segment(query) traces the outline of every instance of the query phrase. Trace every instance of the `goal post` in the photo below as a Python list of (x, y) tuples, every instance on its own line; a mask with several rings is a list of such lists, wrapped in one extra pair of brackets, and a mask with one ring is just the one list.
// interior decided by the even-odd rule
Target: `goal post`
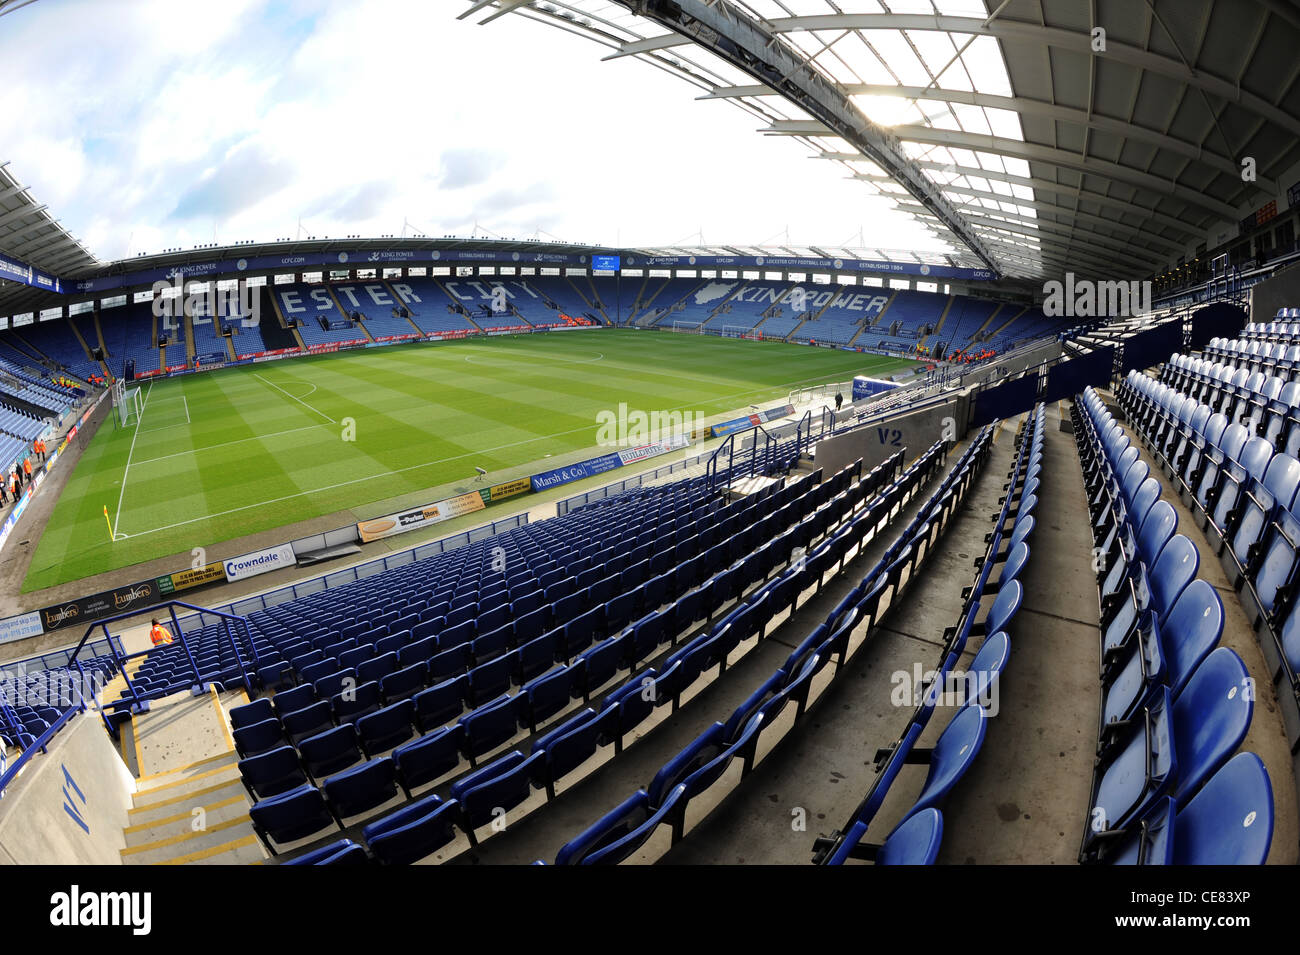
[(754, 340), (758, 338), (752, 326), (728, 324), (723, 326), (722, 333), (723, 337), (729, 338), (748, 339)]
[(671, 330), (676, 333), (702, 334), (702, 323), (674, 321), (671, 326)]
[(113, 386), (114, 402), (118, 412), (120, 426), (126, 427), (131, 425), (134, 417), (134, 424), (138, 427), (144, 408), (143, 398), (138, 387), (126, 391), (123, 382), (119, 381)]

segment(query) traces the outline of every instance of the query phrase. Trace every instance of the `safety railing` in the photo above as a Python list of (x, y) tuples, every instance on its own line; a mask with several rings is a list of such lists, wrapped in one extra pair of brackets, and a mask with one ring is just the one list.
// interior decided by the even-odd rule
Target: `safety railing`
[[(84, 636), (71, 653), (70, 663), (74, 663), (82, 648), (96, 630), (102, 630), (105, 638), (111, 638), (107, 626), (120, 621), (158, 615), (160, 611), (165, 612), (172, 622), (173, 630), (185, 653), (194, 681), (190, 686), (205, 690), (207, 686), (194, 655), (189, 636), (182, 628), (176, 610), (182, 608), (203, 616), (214, 618), (222, 627), (222, 632), (233, 651), (240, 676), (240, 681), (251, 698), (255, 691), (236, 633), (244, 640), (251, 659), (252, 672), (256, 673), (260, 665), (250, 626), (244, 617), (211, 609), (205, 609), (181, 601), (173, 600), (109, 617), (89, 625)], [(112, 710), (116, 711), (128, 704), (133, 712), (145, 709), (146, 702), (125, 667), (129, 661), (155, 652), (156, 647), (124, 655), (113, 645), (113, 659), (125, 683), (129, 699), (100, 703), (101, 711)]]

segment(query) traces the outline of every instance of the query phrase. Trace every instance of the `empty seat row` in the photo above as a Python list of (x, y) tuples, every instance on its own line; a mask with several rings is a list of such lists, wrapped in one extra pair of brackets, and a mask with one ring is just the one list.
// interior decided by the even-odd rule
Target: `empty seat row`
[[(1265, 772), (1263, 791), (1253, 785), (1232, 795), (1227, 781), (1207, 785), (1245, 739), (1254, 707), (1246, 665), (1232, 649), (1217, 646), (1223, 625), (1223, 606), (1213, 587), (1197, 577), (1199, 553), (1188, 538), (1175, 534), (1178, 519), (1171, 505), (1162, 499), (1160, 486), (1095, 393), (1089, 388), (1076, 400), (1073, 415), (1098, 560), (1102, 707), (1088, 816), (1084, 827), (1079, 861), (1124, 864), (1163, 864), (1172, 861), (1203, 864), (1263, 864), (1271, 841), (1273, 806)], [(1220, 807), (1237, 797), (1255, 801), (1241, 816), (1245, 824), (1225, 834), (1209, 835), (1198, 821), (1209, 805)], [(1197, 802), (1203, 784), (1212, 794)]]

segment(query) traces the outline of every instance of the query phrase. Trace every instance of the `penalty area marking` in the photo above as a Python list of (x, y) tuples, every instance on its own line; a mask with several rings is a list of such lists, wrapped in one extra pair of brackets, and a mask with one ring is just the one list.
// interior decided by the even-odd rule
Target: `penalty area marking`
[[(254, 376), (269, 386), (275, 389), (287, 397), (301, 404), (313, 412), (329, 421), (330, 423), (337, 424), (336, 420), (320, 411), (300, 398), (291, 394), (278, 385), (266, 379), (258, 373), (254, 373)], [(313, 384), (313, 392), (308, 392), (308, 394), (314, 393), (315, 386)]]

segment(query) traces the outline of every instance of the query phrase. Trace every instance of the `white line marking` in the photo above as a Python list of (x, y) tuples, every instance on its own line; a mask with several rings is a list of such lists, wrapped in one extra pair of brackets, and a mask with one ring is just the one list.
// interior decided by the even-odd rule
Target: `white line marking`
[(279, 386), (269, 381), (259, 374), (254, 371), (254, 377), (256, 377), (271, 387), (276, 389), (286, 396), (296, 401), (316, 414), (322, 416), (331, 423), (338, 424), (334, 419), (310, 405), (301, 399), (289, 393)]
[[(119, 500), (115, 515), (114, 525), (112, 529), (114, 541), (119, 539), (117, 532), (120, 522), (120, 514), (124, 497), (124, 494), (136, 440), (140, 432), (141, 416), (137, 414), (137, 423), (128, 454), (128, 459), (123, 474), (119, 495)], [(142, 407), (147, 407), (147, 403), (152, 390), (153, 380), (150, 379), (147, 390), (142, 402)]]
[[(374, 480), (397, 474), (536, 442), (588, 430), (590, 425), (535, 437), (490, 448), (478, 448), (471, 452), (435, 461), (431, 461), (350, 480), (319, 488), (304, 490), (296, 493), (178, 522), (138, 533), (132, 537), (140, 537), (211, 519), (290, 500), (300, 497)], [(766, 393), (810, 381), (824, 381), (825, 377), (773, 385), (767, 388), (717, 397), (709, 400), (718, 401)], [(670, 411), (685, 410), (691, 406), (684, 405), (664, 410)]]
[(253, 441), (259, 441), (288, 434), (321, 428), (323, 425), (311, 425), (298, 428), (243, 438), (207, 446), (199, 447), (180, 452), (164, 455), (135, 462), (137, 466), (195, 454), (220, 448)]

